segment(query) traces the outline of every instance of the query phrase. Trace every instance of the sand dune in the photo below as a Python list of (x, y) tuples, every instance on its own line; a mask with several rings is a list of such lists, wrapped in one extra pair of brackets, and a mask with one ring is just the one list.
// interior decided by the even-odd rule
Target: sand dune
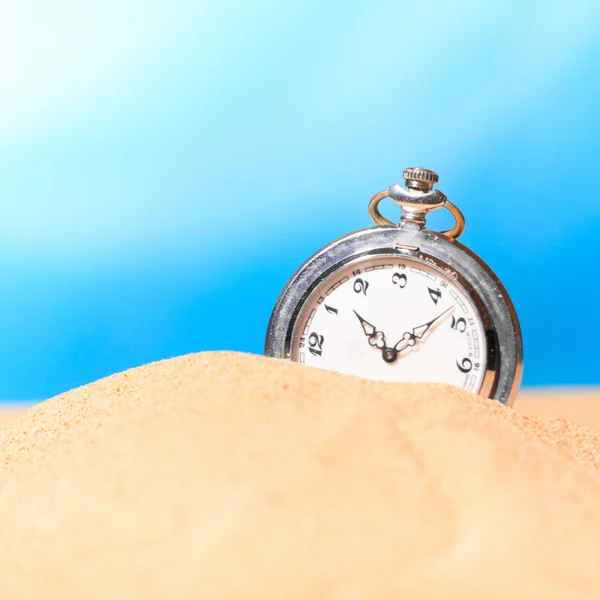
[(600, 574), (596, 561), (600, 546), (600, 445), (597, 431), (563, 421), (536, 419), (447, 386), (385, 384), (360, 380), (260, 357), (228, 353), (204, 353), (152, 364), (107, 378), (41, 403), (0, 430), (0, 598), (253, 598), (280, 599), (495, 598), (599, 598)]

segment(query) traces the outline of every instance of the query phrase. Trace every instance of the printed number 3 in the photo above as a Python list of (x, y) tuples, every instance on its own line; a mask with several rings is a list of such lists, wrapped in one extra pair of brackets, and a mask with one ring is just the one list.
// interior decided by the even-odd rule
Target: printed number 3
[(399, 287), (403, 289), (406, 286), (407, 282), (407, 276), (404, 274), (395, 273), (392, 277), (392, 281), (394, 284), (398, 284)]

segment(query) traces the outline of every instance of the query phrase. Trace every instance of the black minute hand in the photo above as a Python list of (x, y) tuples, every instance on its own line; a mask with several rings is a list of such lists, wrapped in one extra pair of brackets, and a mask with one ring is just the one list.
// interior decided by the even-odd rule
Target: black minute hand
[(452, 306), (430, 321), (422, 325), (415, 327), (412, 331), (412, 333), (406, 332), (398, 343), (394, 347), (399, 353), (409, 347), (415, 346), (417, 340), (421, 340), (434, 324), (440, 320), (455, 308)]
[(427, 323), (413, 329), (412, 336), (417, 339), (422, 339), (427, 332), (434, 324), (445, 316), (449, 312), (455, 307), (453, 305), (435, 318)]

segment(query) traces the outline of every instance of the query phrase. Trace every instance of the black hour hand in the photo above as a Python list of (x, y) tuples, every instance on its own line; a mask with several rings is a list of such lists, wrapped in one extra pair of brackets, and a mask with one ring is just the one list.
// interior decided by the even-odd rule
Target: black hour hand
[(376, 327), (367, 321), (363, 318), (355, 311), (354, 311), (363, 329), (365, 335), (369, 338), (368, 340), (370, 345), (377, 348), (382, 349), (386, 347), (386, 342), (384, 333), (380, 331), (377, 331)]

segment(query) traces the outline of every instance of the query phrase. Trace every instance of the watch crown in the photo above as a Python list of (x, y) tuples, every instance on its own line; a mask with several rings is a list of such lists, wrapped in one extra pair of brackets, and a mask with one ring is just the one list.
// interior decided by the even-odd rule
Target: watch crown
[(407, 187), (420, 190), (427, 191), (431, 190), (438, 181), (439, 177), (434, 171), (422, 168), (414, 167), (404, 170), (403, 177), (406, 181)]

